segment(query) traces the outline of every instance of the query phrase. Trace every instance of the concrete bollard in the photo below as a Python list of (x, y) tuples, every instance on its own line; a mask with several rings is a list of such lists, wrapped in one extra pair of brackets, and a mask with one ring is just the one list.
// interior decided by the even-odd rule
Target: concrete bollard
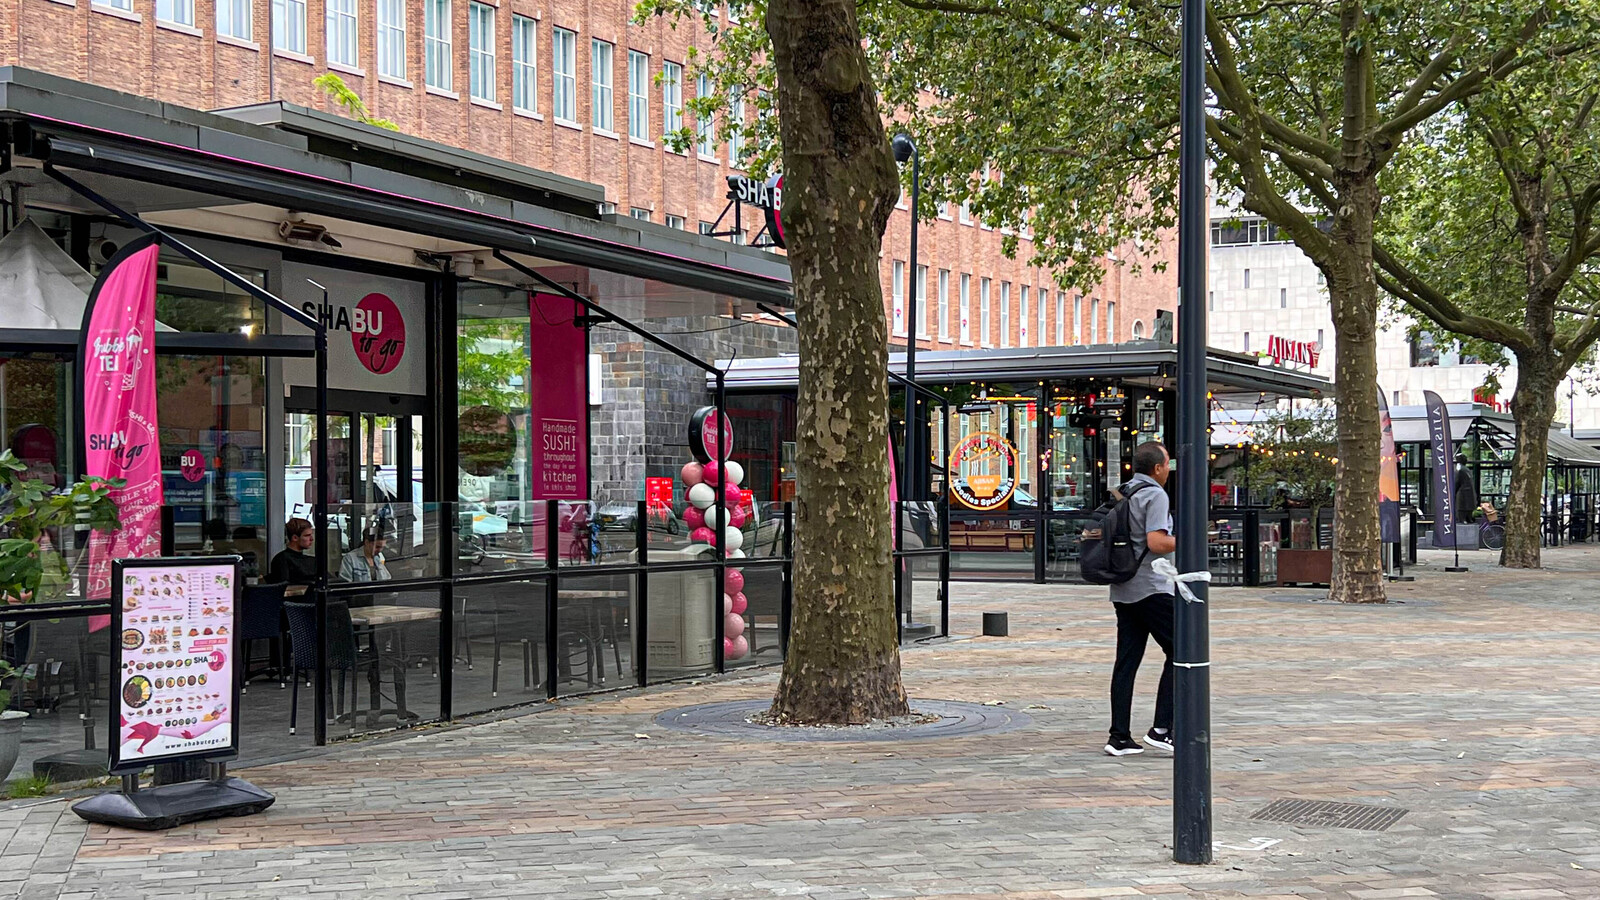
[(1008, 623), (1008, 612), (987, 612), (982, 614), (982, 635), (987, 636), (1008, 636), (1009, 632)]

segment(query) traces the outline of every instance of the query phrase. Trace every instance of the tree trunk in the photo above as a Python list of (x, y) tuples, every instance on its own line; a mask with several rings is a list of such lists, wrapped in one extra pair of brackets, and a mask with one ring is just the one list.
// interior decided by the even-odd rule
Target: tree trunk
[(1518, 354), (1518, 379), (1511, 403), (1517, 434), (1505, 521), (1505, 540), (1501, 560), (1502, 566), (1520, 568), (1539, 568), (1541, 564), (1541, 538), (1544, 490), (1547, 465), (1549, 432), (1555, 416), (1556, 394), (1562, 376), (1555, 361), (1548, 358), (1548, 350), (1535, 350), (1533, 354)]
[(1340, 194), (1345, 203), (1330, 235), (1334, 244), (1329, 291), (1335, 335), (1338, 458), (1334, 524), (1334, 561), (1330, 599), (1350, 603), (1386, 603), (1383, 580), (1379, 510), (1381, 451), (1376, 355), (1377, 289), (1372, 260), (1372, 231), (1378, 205), (1378, 187), (1370, 174), (1346, 184)]
[(907, 714), (909, 708), (901, 680), (893, 597), (887, 444), (888, 415), (886, 323), (877, 266), (882, 237), (898, 191), (898, 180), (867, 65), (854, 4), (845, 0), (772, 0), (765, 18), (775, 63), (785, 179), (784, 218), (796, 303), (800, 360), (793, 618), (790, 645), (771, 713), (781, 722), (845, 724)]

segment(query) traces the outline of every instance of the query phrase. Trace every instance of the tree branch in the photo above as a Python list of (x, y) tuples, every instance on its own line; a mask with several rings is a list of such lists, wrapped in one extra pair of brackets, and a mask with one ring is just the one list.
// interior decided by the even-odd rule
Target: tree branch
[(1039, 27), (1065, 40), (1080, 44), (1083, 40), (1082, 32), (1060, 23), (1046, 21), (1037, 17), (1024, 14), (1019, 10), (998, 3), (982, 2), (975, 0), (896, 0), (903, 6), (927, 12), (940, 12), (958, 15), (979, 16), (989, 16)]
[(1372, 258), (1382, 271), (1375, 271), (1376, 280), (1384, 290), (1400, 299), (1442, 327), (1452, 332), (1492, 342), (1518, 352), (1530, 351), (1536, 344), (1526, 330), (1487, 317), (1466, 313), (1452, 300), (1406, 266), (1374, 241)]

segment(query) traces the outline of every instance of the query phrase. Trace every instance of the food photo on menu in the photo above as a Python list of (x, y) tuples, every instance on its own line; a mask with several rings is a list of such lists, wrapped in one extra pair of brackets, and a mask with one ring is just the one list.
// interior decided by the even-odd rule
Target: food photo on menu
[(233, 748), (231, 660), (233, 649), (235, 574), (231, 564), (150, 567), (125, 567), (122, 576), (121, 684), (119, 757), (125, 761), (224, 750)]

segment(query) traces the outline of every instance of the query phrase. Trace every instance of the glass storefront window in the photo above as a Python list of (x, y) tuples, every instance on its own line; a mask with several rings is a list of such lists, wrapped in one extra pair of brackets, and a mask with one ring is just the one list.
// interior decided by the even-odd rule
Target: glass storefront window
[[(212, 272), (169, 250), (163, 253), (158, 269), (156, 317), (160, 324), (180, 332), (230, 333), (261, 333), (266, 330), (267, 318), (264, 303)], [(265, 287), (265, 272), (233, 265), (233, 271), (257, 286)]]

